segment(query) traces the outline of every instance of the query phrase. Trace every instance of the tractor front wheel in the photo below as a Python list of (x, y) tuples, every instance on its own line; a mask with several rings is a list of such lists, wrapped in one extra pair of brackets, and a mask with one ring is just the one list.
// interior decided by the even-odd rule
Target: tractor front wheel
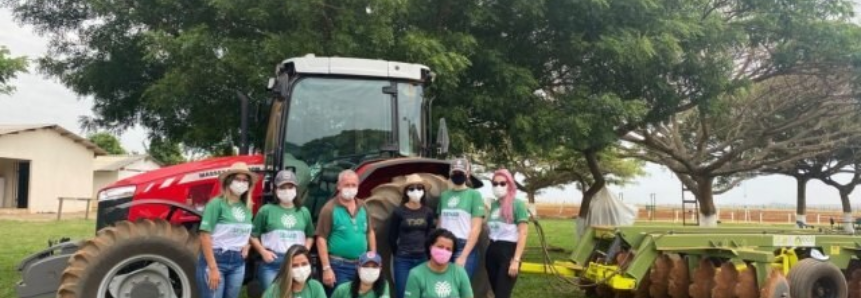
[(96, 237), (85, 242), (81, 247), (69, 260), (69, 265), (62, 275), (58, 297), (63, 298), (97, 298), (120, 297), (138, 298), (151, 297), (166, 297), (189, 298), (198, 297), (195, 280), (196, 259), (199, 248), (198, 238), (183, 227), (175, 226), (164, 220), (142, 220), (135, 222), (124, 221), (99, 231)]

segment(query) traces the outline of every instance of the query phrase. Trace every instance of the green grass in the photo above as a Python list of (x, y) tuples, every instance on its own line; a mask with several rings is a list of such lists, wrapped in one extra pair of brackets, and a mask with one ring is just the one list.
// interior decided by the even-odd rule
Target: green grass
[(12, 298), (17, 297), (15, 290), (15, 284), (20, 280), (20, 276), (16, 269), (20, 261), (27, 256), (46, 248), (48, 239), (58, 239), (62, 237), (69, 237), (73, 239), (81, 239), (94, 235), (95, 220), (65, 220), (59, 222), (55, 221), (41, 222), (0, 221), (0, 270), (0, 298)]
[[(91, 220), (66, 220), (58, 222), (54, 221), (42, 222), (0, 221), (0, 255), (0, 298), (16, 298), (15, 285), (21, 278), (16, 270), (18, 263), (25, 257), (47, 247), (47, 240), (63, 237), (70, 237), (74, 239), (81, 239), (91, 237), (94, 233), (95, 222)], [(582, 297), (581, 292), (575, 288), (565, 287), (556, 283), (552, 277), (546, 275), (522, 274), (518, 280), (514, 293), (514, 297), (534, 298), (559, 297)], [(554, 259), (562, 260), (567, 258), (575, 242), (575, 228), (573, 220), (542, 220), (541, 223), (547, 236), (547, 241), (551, 246), (565, 249), (567, 252), (557, 252), (551, 253)], [(542, 262), (537, 235), (534, 226), (531, 225), (527, 248), (523, 260), (527, 262)]]

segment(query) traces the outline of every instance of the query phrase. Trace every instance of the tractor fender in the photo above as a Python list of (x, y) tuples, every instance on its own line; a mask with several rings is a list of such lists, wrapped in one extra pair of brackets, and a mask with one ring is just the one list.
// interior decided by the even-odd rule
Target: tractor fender
[[(416, 173), (427, 173), (436, 174), (448, 178), (450, 169), (450, 162), (445, 160), (426, 158), (396, 158), (378, 161), (368, 161), (358, 166), (356, 170), (360, 181), (359, 197), (367, 197), (371, 195), (371, 191), (377, 186), (382, 184), (391, 182), (391, 178)], [(473, 188), (481, 188), (484, 184), (474, 175), (470, 175), (470, 186)]]
[(69, 258), (79, 249), (80, 242), (64, 242), (52, 246), (46, 249), (33, 254), (21, 261), (17, 268), (23, 279), (16, 286), (17, 297), (22, 298), (30, 298), (55, 297), (60, 284), (59, 278), (67, 267)]

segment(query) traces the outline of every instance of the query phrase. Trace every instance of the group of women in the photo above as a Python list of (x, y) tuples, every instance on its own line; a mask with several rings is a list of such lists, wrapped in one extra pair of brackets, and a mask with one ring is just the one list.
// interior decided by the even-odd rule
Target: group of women
[[(484, 254), (488, 277), (495, 297), (510, 298), (519, 271), (520, 259), (525, 245), (528, 216), (525, 203), (515, 199), (516, 189), (513, 177), (504, 169), (495, 172), (491, 180), (494, 197), (487, 212), (484, 200), (478, 191), (469, 187), (469, 163), (464, 159), (456, 159), (451, 166), (450, 178), (455, 187), (442, 193), (437, 211), (429, 208), (427, 199), (431, 186), (418, 175), (408, 175), (402, 190), (403, 199), (392, 215), (388, 235), (394, 260), (393, 268), (394, 294), (381, 274), (383, 263), (381, 257), (374, 252), (366, 252), (358, 259), (356, 279), (340, 285), (332, 293), (331, 298), (456, 298), (473, 298), (470, 279), (477, 269), (477, 243), (482, 227), (486, 224), (491, 242)], [(202, 297), (239, 298), (245, 271), (245, 259), (253, 248), (262, 258), (257, 274), (266, 298), (327, 298), (326, 292), (321, 282), (310, 278), (312, 273), (310, 250), (313, 243), (314, 226), (309, 211), (297, 201), (297, 182), (295, 174), (289, 171), (279, 172), (274, 180), (278, 203), (262, 206), (252, 221), (250, 190), (258, 178), (241, 162), (219, 176), (224, 192), (206, 205), (201, 225), (201, 253), (197, 273), (197, 281)]]

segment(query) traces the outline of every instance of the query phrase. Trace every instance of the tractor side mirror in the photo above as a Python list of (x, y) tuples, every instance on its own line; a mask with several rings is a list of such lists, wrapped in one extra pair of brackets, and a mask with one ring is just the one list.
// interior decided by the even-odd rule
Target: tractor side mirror
[(444, 156), (449, 153), (450, 139), (446, 123), (445, 118), (441, 118), (439, 121), (439, 127), (436, 138), (437, 142), (438, 153), (440, 156)]

